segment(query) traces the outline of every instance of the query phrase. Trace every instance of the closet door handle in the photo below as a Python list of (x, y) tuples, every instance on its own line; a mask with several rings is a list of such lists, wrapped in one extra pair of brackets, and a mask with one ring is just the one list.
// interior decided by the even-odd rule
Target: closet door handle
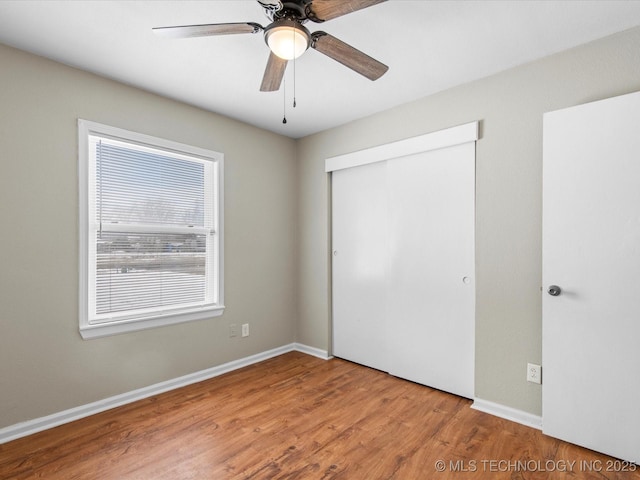
[(560, 295), (562, 291), (561, 287), (560, 287), (556, 285), (550, 285), (548, 289), (548, 294), (552, 296), (558, 296)]

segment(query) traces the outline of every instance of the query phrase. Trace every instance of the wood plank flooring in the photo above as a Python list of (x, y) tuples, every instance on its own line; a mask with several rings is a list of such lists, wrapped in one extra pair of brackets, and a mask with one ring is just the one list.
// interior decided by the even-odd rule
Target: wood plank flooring
[(328, 361), (293, 352), (213, 379), (147, 399), (0, 445), (0, 479), (97, 479), (101, 480), (266, 479), (368, 480), (469, 479), (640, 479), (640, 471), (620, 471), (626, 467), (612, 458), (542, 435), (539, 431), (470, 409), (470, 401), (335, 358)]

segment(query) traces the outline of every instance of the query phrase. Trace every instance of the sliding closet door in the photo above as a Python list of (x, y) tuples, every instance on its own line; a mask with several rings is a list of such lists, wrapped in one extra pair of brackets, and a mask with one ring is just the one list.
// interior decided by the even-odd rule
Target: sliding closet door
[(474, 392), (475, 290), (474, 263), (475, 155), (476, 122), (326, 160), (326, 170), (332, 172), (332, 208), (333, 354), (416, 382), (471, 398)]
[(389, 269), (387, 298), (390, 359), (389, 370), (391, 374), (469, 398), (474, 395), (475, 290), (474, 261), (475, 142), (418, 154), (388, 161), (389, 201), (388, 205)]
[(332, 177), (333, 257), (333, 355), (386, 371), (388, 366), (386, 324), (387, 260), (387, 221), (386, 162), (380, 162), (334, 172)]

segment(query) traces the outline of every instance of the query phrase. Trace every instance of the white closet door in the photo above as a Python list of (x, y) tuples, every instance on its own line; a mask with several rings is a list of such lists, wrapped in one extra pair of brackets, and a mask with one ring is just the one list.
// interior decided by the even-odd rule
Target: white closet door
[(388, 329), (390, 343), (389, 372), (394, 375), (473, 399), (474, 390), (475, 296), (474, 258), (475, 178), (475, 142), (418, 154), (389, 161), (388, 167), (389, 197), (388, 215), (389, 249)]
[[(543, 431), (547, 434), (636, 463), (640, 462), (640, 350), (638, 341), (640, 334), (640, 92), (545, 114), (544, 121), (543, 206)], [(561, 287), (547, 293), (552, 284)]]
[[(400, 142), (400, 149), (393, 145), (345, 156), (343, 169), (334, 170), (332, 175), (333, 293), (333, 354), (416, 382), (471, 398), (474, 393), (475, 294), (474, 263), (475, 147), (476, 129), (465, 126), (469, 140), (444, 147), (439, 139), (450, 141), (452, 130), (430, 137), (424, 144), (436, 147), (420, 150), (415, 149), (422, 139)], [(368, 155), (376, 159), (375, 163), (363, 163)], [(400, 154), (388, 155), (399, 150)]]
[(332, 231), (333, 263), (333, 354), (339, 357), (386, 371), (388, 366), (386, 324), (387, 258), (387, 218), (386, 161), (371, 164), (337, 171), (332, 173), (332, 210), (333, 224)]

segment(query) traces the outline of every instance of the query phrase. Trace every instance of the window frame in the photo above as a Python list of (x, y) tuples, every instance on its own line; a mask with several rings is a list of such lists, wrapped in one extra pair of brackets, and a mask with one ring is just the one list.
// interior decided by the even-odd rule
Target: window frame
[[(85, 339), (94, 338), (220, 316), (224, 311), (224, 234), (224, 157), (222, 153), (98, 123), (78, 118), (79, 241), (79, 328), (81, 336)], [(94, 211), (90, 208), (91, 194), (91, 181), (95, 182), (95, 169), (90, 150), (90, 136), (96, 136), (145, 148), (149, 148), (212, 163), (214, 208), (214, 233), (213, 252), (207, 252), (207, 255), (214, 255), (213, 264), (218, 267), (214, 275), (215, 290), (212, 295), (217, 301), (212, 304), (178, 308), (170, 306), (158, 312), (150, 312), (133, 315), (116, 315), (112, 318), (93, 319), (90, 310), (92, 303), (89, 289), (96, 284), (91, 262), (95, 262), (96, 245), (90, 243), (93, 222), (90, 217)]]

